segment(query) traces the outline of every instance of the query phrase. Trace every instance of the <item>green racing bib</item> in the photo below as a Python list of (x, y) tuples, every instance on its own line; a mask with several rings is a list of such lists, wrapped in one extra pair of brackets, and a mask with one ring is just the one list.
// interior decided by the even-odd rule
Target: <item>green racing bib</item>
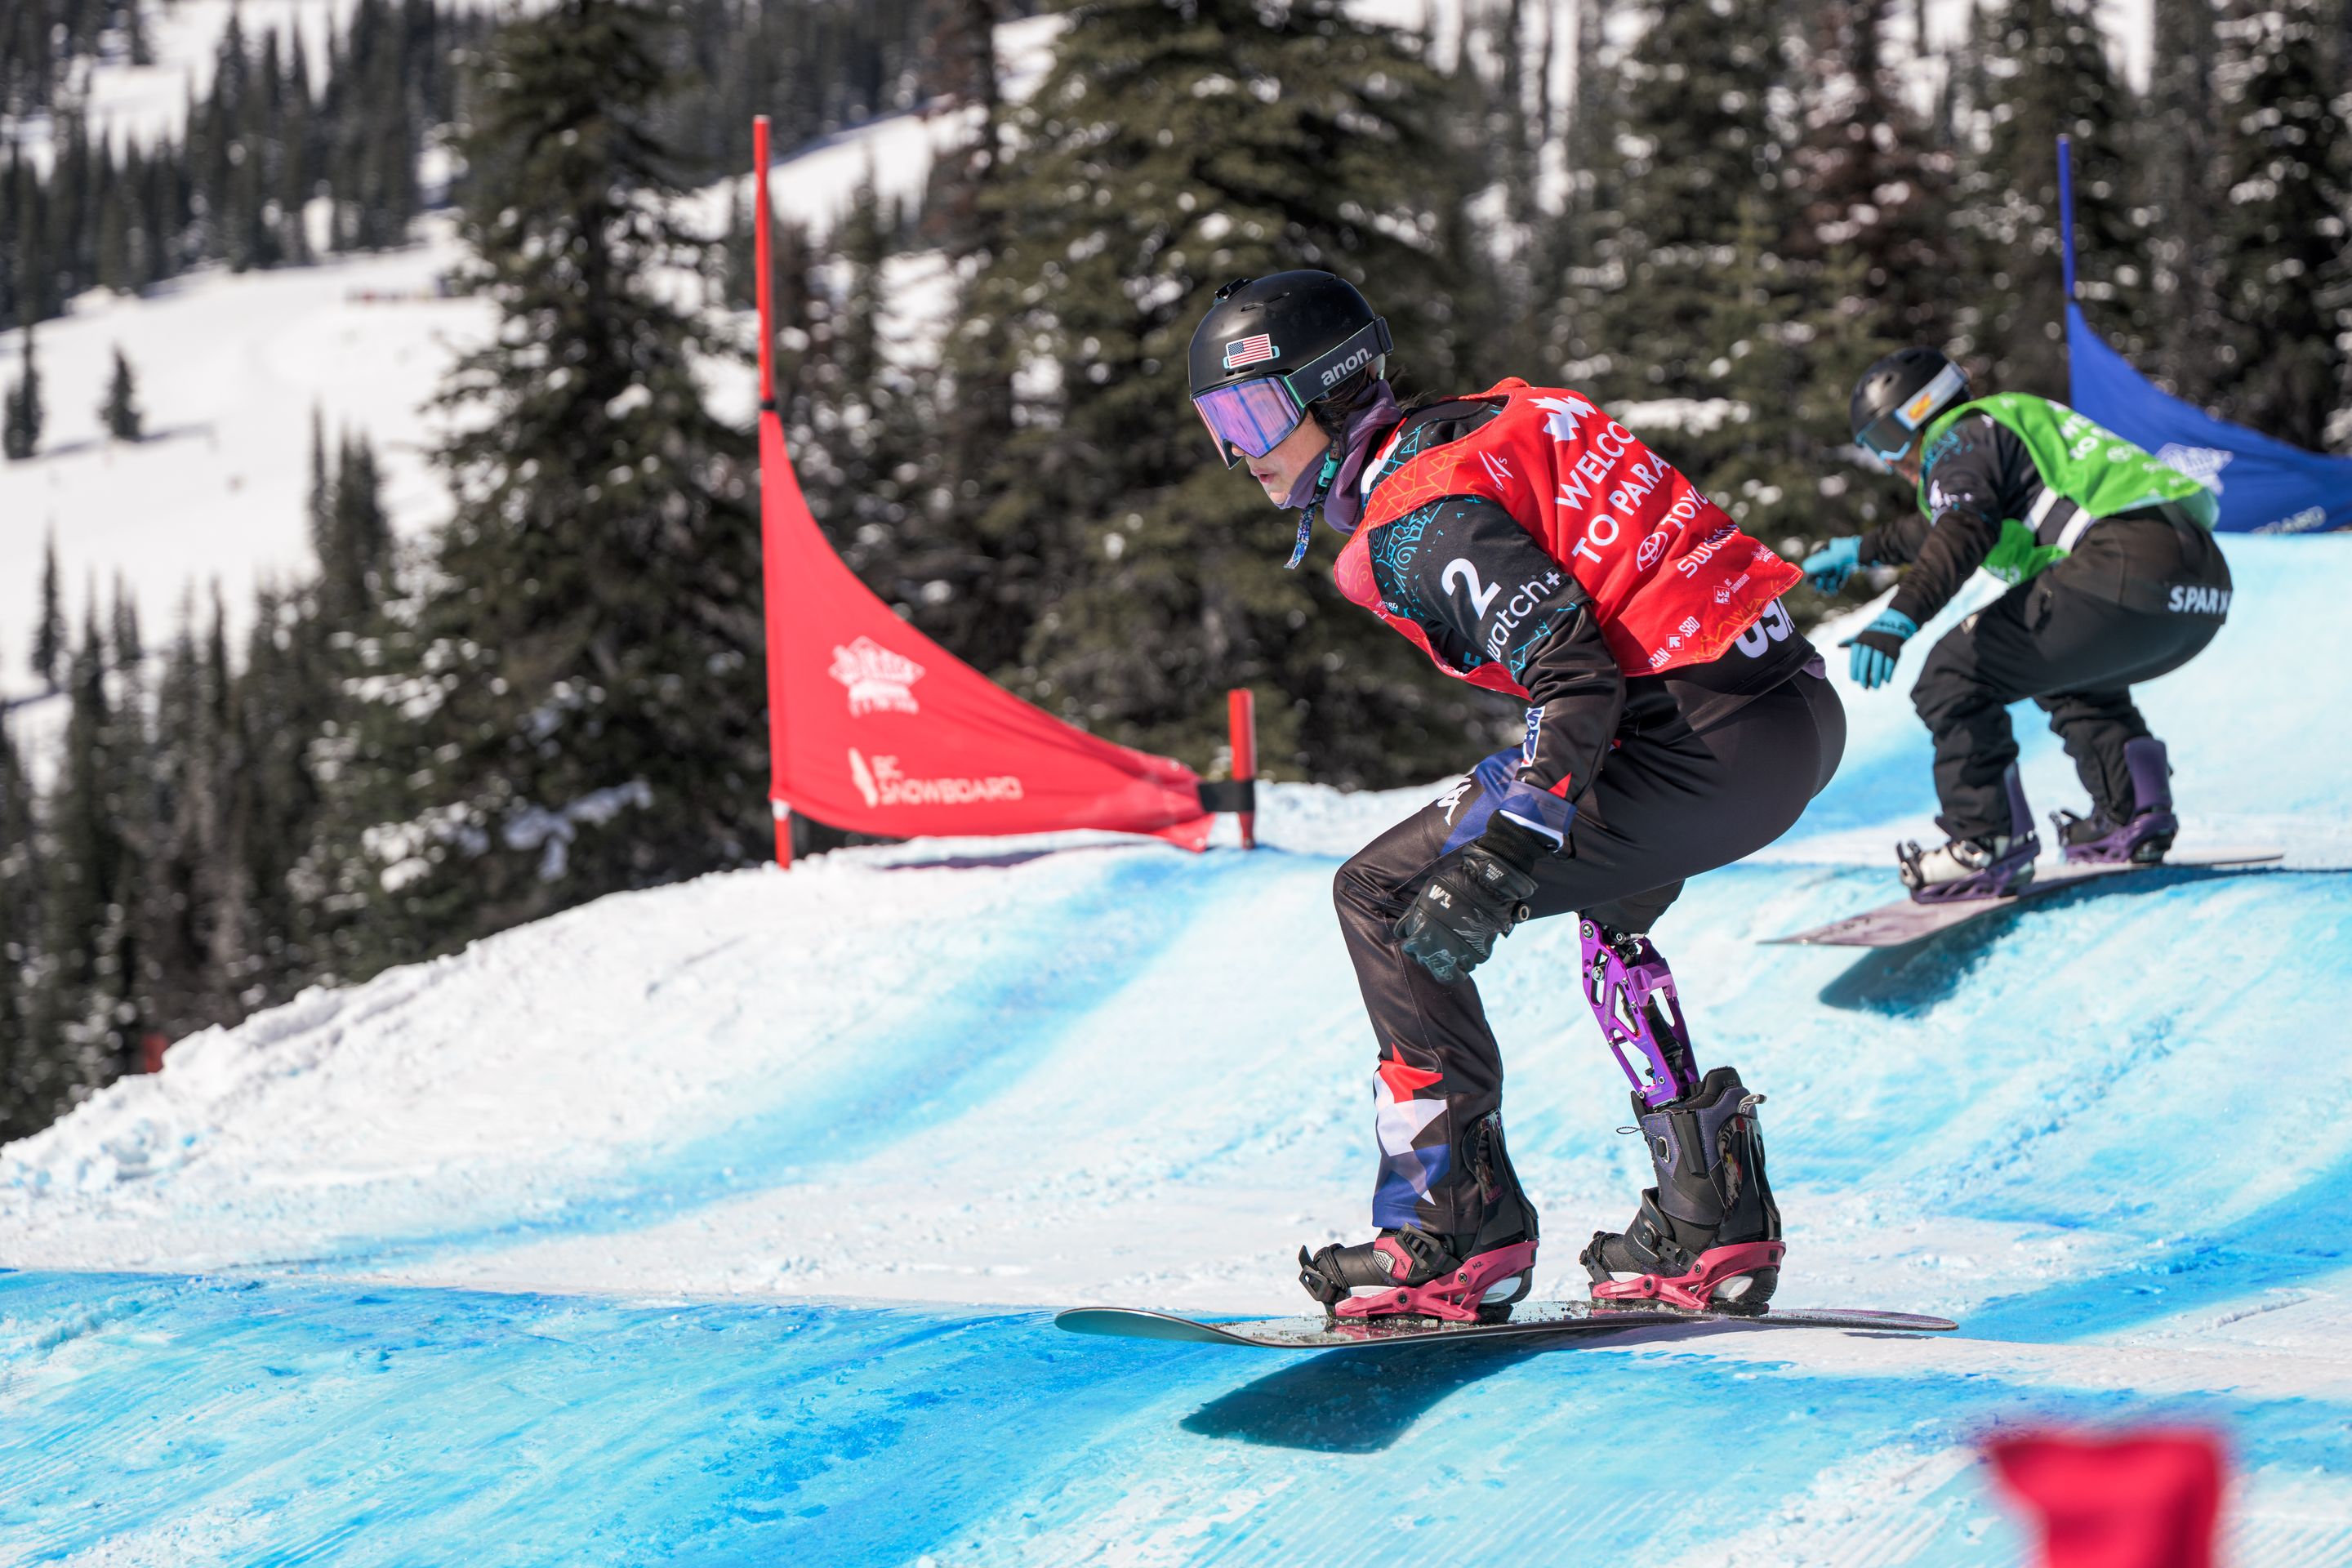
[[(2200, 526), (2210, 530), (2217, 515), (2216, 502), (2206, 487), (2075, 411), (2047, 399), (2025, 394), (2000, 394), (1958, 405), (1933, 421), (1923, 438), (1918, 501), (1923, 512), (1933, 515), (1929, 499), (1934, 464), (1954, 444), (1946, 438), (1954, 424), (1969, 414), (1983, 414), (2011, 432), (2024, 444), (2049, 497), (2073, 503), (2082, 521), (2088, 521), (2167, 502), (2177, 504)], [(2027, 581), (2069, 552), (2066, 543), (2041, 542), (2042, 518), (2002, 520), (1999, 539), (1982, 563), (1982, 569), (2011, 585)]]

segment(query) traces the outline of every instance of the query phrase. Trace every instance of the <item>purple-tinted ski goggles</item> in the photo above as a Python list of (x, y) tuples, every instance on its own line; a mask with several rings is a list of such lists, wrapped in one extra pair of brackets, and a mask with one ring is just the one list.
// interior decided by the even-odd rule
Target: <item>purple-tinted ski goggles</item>
[[(1325, 396), (1348, 377), (1381, 360), (1392, 347), (1385, 319), (1377, 318), (1302, 369), (1286, 374), (1274, 374), (1195, 394), (1192, 399), (1225, 466), (1230, 468), (1247, 458), (1263, 458), (1300, 425), (1308, 405)], [(1278, 357), (1279, 352), (1260, 343), (1255, 350), (1263, 357)]]

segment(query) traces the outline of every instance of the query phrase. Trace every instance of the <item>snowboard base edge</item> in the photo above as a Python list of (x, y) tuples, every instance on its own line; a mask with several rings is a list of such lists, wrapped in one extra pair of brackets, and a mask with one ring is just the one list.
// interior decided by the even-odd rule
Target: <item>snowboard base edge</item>
[(1055, 1326), (1067, 1332), (1107, 1337), (1279, 1349), (1317, 1350), (1433, 1341), (1592, 1333), (1691, 1324), (1756, 1330), (1807, 1328), (1911, 1334), (1953, 1331), (1958, 1326), (1950, 1320), (1911, 1313), (1843, 1309), (1788, 1309), (1754, 1316), (1723, 1311), (1694, 1312), (1647, 1304), (1547, 1301), (1521, 1305), (1507, 1321), (1450, 1322), (1422, 1317), (1349, 1321), (1310, 1317), (1213, 1322), (1149, 1310), (1098, 1307), (1068, 1308), (1055, 1314)]
[(1840, 946), (1880, 949), (1903, 946), (1966, 924), (1987, 914), (2014, 909), (2039, 897), (2060, 892), (2096, 880), (2117, 879), (2119, 888), (2141, 873), (2171, 870), (2221, 874), (2266, 867), (2284, 858), (2284, 851), (2273, 847), (2248, 847), (2176, 855), (2154, 865), (2111, 864), (2063, 865), (2042, 872), (2021, 890), (1996, 897), (1963, 899), (1922, 904), (1907, 898), (1821, 926), (1760, 941), (1767, 945)]

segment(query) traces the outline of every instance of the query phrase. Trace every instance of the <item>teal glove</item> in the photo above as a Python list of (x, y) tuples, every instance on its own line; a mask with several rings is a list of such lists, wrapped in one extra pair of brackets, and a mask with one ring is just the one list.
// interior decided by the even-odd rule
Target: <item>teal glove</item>
[(1806, 557), (1801, 568), (1816, 589), (1824, 594), (1834, 594), (1842, 588), (1859, 565), (1859, 536), (1847, 536), (1831, 540), (1824, 547)]
[(1885, 684), (1892, 679), (1902, 644), (1919, 630), (1916, 624), (1907, 616), (1890, 610), (1882, 613), (1861, 633), (1838, 646), (1851, 647), (1850, 677), (1866, 691)]

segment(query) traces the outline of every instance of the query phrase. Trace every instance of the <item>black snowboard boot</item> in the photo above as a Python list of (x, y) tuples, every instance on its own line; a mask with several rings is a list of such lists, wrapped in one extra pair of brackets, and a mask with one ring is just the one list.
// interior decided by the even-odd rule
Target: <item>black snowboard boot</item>
[[(1499, 1112), (1491, 1112), (1474, 1125), (1463, 1141), (1466, 1166), (1475, 1176), (1484, 1217), (1477, 1232), (1450, 1237), (1414, 1227), (1388, 1227), (1370, 1242), (1299, 1251), (1300, 1284), (1335, 1318), (1415, 1315), (1461, 1321), (1508, 1320), (1512, 1306), (1530, 1293), (1538, 1236), (1537, 1213), (1520, 1187), (1504, 1145)], [(1359, 1298), (1352, 1293), (1360, 1288), (1374, 1292)]]
[(1764, 1098), (1746, 1091), (1736, 1068), (1726, 1066), (1708, 1072), (1695, 1093), (1652, 1110), (1635, 1094), (1633, 1110), (1652, 1155), (1657, 1185), (1643, 1192), (1639, 1213), (1624, 1233), (1598, 1232), (1580, 1258), (1591, 1277), (1595, 1300), (1656, 1300), (1679, 1308), (1761, 1314), (1776, 1286), (1782, 1252), (1780, 1215), (1769, 1191), (1755, 1109)]

